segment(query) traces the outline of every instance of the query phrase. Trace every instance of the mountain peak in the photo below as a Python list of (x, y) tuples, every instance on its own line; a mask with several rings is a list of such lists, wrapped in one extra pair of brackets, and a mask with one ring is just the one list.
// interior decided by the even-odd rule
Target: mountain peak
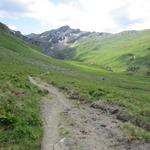
[(71, 29), (68, 25), (64, 25), (66, 26), (63, 26), (57, 29), (59, 30), (63, 32), (64, 32)]

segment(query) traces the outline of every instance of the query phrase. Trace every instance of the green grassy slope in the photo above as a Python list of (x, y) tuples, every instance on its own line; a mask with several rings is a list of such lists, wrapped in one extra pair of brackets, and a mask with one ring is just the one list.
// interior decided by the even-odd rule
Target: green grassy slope
[(15, 37), (4, 32), (0, 32), (0, 149), (11, 149), (20, 150), (20, 149), (24, 150), (28, 147), (29, 150), (38, 149), (39, 144), (40, 146), (42, 132), (40, 115), (39, 102), (40, 97), (45, 93), (39, 90), (30, 84), (28, 80), (28, 75), (36, 75), (46, 71), (42, 68), (49, 68), (55, 61), (46, 56), (39, 52), (39, 49)]
[(62, 67), (62, 63), (51, 58), (41, 53), (39, 49), (35, 46), (31, 45), (16, 37), (2, 31), (0, 34), (0, 149), (5, 149), (26, 150), (27, 146), (31, 150), (38, 149), (41, 141), (42, 132), (40, 112), (40, 100), (39, 102), (40, 97), (44, 95), (47, 91), (41, 91), (32, 85), (28, 80), (28, 76), (37, 76), (46, 72), (46, 71), (50, 71), (57, 70)]
[[(42, 133), (40, 113), (40, 101), (41, 96), (45, 95), (47, 91), (41, 91), (31, 84), (28, 79), (28, 76), (34, 76), (39, 77), (69, 93), (73, 91), (77, 94), (76, 95), (83, 98), (85, 102), (89, 102), (100, 99), (110, 101), (126, 108), (134, 124), (141, 126), (150, 123), (150, 98), (150, 90), (150, 78), (138, 75), (108, 72), (95, 66), (87, 65), (71, 61), (59, 61), (51, 58), (40, 53), (39, 49), (13, 36), (3, 32), (0, 32), (0, 149), (5, 149), (26, 150), (26, 148), (33, 150), (37, 149), (40, 144)], [(150, 136), (149, 132), (145, 130), (141, 132), (139, 128), (138, 135), (134, 133), (133, 137), (139, 138), (143, 138), (150, 141)], [(138, 125), (139, 121), (142, 125)]]
[(116, 34), (99, 37), (100, 36), (95, 36), (84, 39), (81, 40), (76, 46), (76, 54), (74, 58), (76, 60), (77, 60), (88, 63), (101, 65), (101, 66), (105, 68), (110, 67), (115, 71), (125, 71), (129, 70), (136, 71), (143, 71), (145, 72), (150, 70), (150, 30), (145, 30), (141, 31), (127, 31)]

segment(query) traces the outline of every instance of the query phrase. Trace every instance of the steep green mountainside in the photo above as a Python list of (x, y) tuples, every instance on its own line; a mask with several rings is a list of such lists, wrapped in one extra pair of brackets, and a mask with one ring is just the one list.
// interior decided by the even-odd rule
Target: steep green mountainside
[(0, 149), (5, 149), (24, 150), (29, 149), (34, 150), (38, 149), (41, 141), (42, 133), (42, 127), (40, 111), (40, 98), (45, 95), (48, 91), (42, 91), (38, 89), (29, 82), (28, 77), (31, 76), (38, 77), (70, 94), (76, 95), (76, 98), (81, 99), (85, 102), (91, 102), (95, 100), (104, 100), (119, 105), (127, 110), (127, 114), (133, 124), (139, 127), (137, 133), (135, 128), (130, 128), (130, 134), (133, 139), (144, 139), (148, 141), (150, 140), (150, 136), (149, 129), (147, 128), (150, 122), (150, 98), (150, 78), (139, 74), (120, 73), (107, 71), (99, 67), (88, 64), (86, 65), (79, 62), (69, 61), (64, 61), (56, 60), (43, 54), (40, 49), (2, 30), (0, 33)]
[(37, 66), (50, 65), (48, 64), (52, 62), (56, 62), (55, 60), (41, 53), (39, 48), (24, 41), (14, 36), (4, 32), (1, 32), (0, 35), (0, 50), (1, 48), (0, 54), (0, 58), (1, 64), (17, 64), (22, 65), (20, 64), (33, 65)]
[(104, 68), (109, 69), (115, 71), (129, 71), (133, 72), (142, 71), (146, 72), (150, 71), (150, 30), (145, 30), (141, 31), (127, 31), (116, 34), (104, 36), (100, 37), (101, 36), (96, 36), (85, 38), (81, 40), (77, 43), (75, 45), (76, 49), (76, 53), (74, 59), (80, 61), (92, 64), (96, 64)]

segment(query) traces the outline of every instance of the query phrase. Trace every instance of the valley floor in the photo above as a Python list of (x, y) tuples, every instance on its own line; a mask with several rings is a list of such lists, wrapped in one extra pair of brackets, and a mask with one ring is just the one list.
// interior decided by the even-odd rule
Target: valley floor
[(81, 105), (76, 101), (70, 100), (61, 92), (56, 88), (46, 83), (39, 79), (35, 78), (29, 77), (30, 82), (35, 85), (42, 90), (48, 90), (48, 95), (42, 99), (41, 106), (43, 119), (44, 133), (42, 142), (41, 146), (41, 150), (146, 150), (150, 149), (150, 144), (142, 143), (137, 141), (129, 142), (124, 134), (121, 129), (123, 123), (118, 120), (113, 116), (109, 114), (105, 113), (100, 110), (92, 108), (87, 104)]

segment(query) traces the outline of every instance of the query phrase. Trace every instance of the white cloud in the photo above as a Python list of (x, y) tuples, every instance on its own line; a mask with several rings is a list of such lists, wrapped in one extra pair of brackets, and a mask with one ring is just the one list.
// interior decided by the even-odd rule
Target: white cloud
[[(79, 28), (83, 30), (95, 31), (116, 32), (123, 30), (133, 29), (137, 30), (141, 29), (150, 28), (150, 0), (135, 0), (137, 1), (129, 0), (71, 0), (67, 2), (69, 3), (60, 3), (60, 1), (57, 5), (51, 2), (51, 0), (15, 0), (15, 2), (22, 3), (27, 8), (26, 11), (19, 14), (23, 17), (29, 17), (39, 21), (41, 25), (48, 26), (55, 28), (59, 27), (63, 25), (69, 25), (74, 28)], [(116, 13), (120, 14), (119, 17), (115, 17)], [(121, 12), (125, 10), (125, 13)], [(115, 12), (116, 11), (115, 15), (113, 12)], [(1, 13), (0, 11), (0, 15), (1, 17)]]
[(113, 3), (110, 4), (110, 0), (104, 0), (106, 1), (100, 0), (82, 0), (72, 1), (69, 3), (58, 3), (58, 5), (55, 5), (51, 2), (47, 0), (29, 0), (25, 1), (23, 0), (19, 0), (22, 2), (27, 5), (29, 11), (25, 14), (26, 16), (31, 17), (41, 22), (41, 24), (50, 25), (53, 27), (58, 27), (66, 24), (71, 26), (72, 27), (77, 28), (81, 28), (82, 30), (99, 31), (111, 31), (111, 30), (116, 28), (117, 27), (111, 16), (110, 12), (114, 9), (122, 6), (122, 1), (116, 0), (115, 0), (117, 5), (113, 5), (115, 4)]
[(9, 28), (16, 31), (17, 29), (17, 27), (13, 25), (8, 25)]

